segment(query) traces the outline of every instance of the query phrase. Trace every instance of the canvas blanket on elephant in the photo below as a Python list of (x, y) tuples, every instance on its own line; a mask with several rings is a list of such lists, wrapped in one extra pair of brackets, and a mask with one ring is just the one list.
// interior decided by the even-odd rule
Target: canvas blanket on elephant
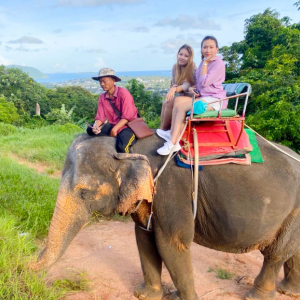
[[(201, 143), (225, 143), (229, 142), (228, 134), (225, 132), (214, 132), (213, 130), (214, 126), (217, 126), (221, 122), (215, 121), (217, 122), (200, 122), (195, 126), (197, 130), (197, 134), (199, 143), (198, 154), (199, 152), (199, 161), (206, 161), (219, 158), (228, 156), (231, 157), (239, 155), (248, 153), (252, 151), (252, 147), (249, 140), (248, 135), (243, 131), (242, 135), (236, 148), (236, 150), (229, 146), (217, 146), (211, 147), (201, 146), (200, 142)], [(183, 146), (180, 151), (184, 159), (189, 160), (194, 160), (194, 154), (193, 135), (190, 135), (188, 140), (186, 136), (187, 132), (185, 132), (181, 140), (181, 145)], [(241, 123), (238, 121), (230, 121), (230, 126), (233, 135), (236, 141), (241, 130)]]
[[(150, 204), (142, 199), (151, 197), (152, 189), (152, 180), (148, 178), (151, 173), (155, 176), (167, 158), (157, 154), (155, 150), (163, 145), (164, 141), (156, 135), (138, 141), (133, 147), (133, 151), (140, 154), (118, 154), (115, 149), (115, 139), (111, 137), (92, 137), (82, 135), (77, 137), (69, 149), (62, 176), (56, 204), (49, 230), (47, 245), (40, 255), (37, 262), (31, 265), (35, 269), (49, 267), (60, 258), (81, 228), (88, 223), (93, 212), (97, 211), (106, 217), (119, 213), (131, 213), (135, 224), (136, 238), (144, 280), (135, 290), (135, 296), (140, 299), (157, 300), (163, 298), (164, 292), (161, 282), (162, 262), (166, 266), (177, 290), (170, 297), (174, 300), (194, 300), (199, 299), (195, 292), (190, 249), (192, 242), (217, 250), (234, 253), (244, 253), (255, 249), (260, 250), (264, 257), (262, 269), (245, 299), (275, 300), (277, 290), (290, 296), (300, 296), (300, 164), (258, 138), (260, 148), (265, 160), (264, 164), (254, 164), (250, 167), (233, 165), (229, 168), (223, 165), (209, 166), (199, 173), (198, 192), (198, 201), (195, 221), (193, 217), (191, 174), (190, 170), (177, 167), (175, 161), (170, 161), (156, 183), (153, 205), (152, 232), (145, 231), (151, 210)], [(284, 280), (276, 287), (277, 276), (282, 265), (284, 269)], [(286, 151), (299, 159), (299, 155), (285, 147), (281, 146)]]

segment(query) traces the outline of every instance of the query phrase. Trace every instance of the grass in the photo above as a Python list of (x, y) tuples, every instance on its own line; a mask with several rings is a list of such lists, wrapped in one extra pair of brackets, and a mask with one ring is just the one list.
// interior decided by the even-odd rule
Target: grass
[(15, 219), (13, 217), (3, 213), (0, 217), (0, 299), (23, 300), (31, 299), (38, 300), (56, 300), (61, 298), (66, 292), (66, 288), (60, 286), (46, 287), (43, 281), (44, 277), (44, 274), (39, 274), (29, 270), (28, 265), (30, 257), (36, 249), (36, 247), (33, 242), (33, 237), (29, 234), (25, 235), (21, 235), (17, 228)]
[(4, 158), (0, 156), (0, 215), (4, 210), (14, 217), (17, 225), (22, 232), (29, 232), (35, 237), (42, 237), (46, 235), (53, 212), (58, 191), (59, 185), (59, 180), (51, 178), (45, 175), (40, 175), (35, 171), (18, 164), (9, 158)]
[[(23, 158), (33, 162), (42, 162), (50, 166), (58, 169), (62, 169), (68, 148), (75, 137), (77, 135), (84, 132), (80, 127), (72, 124), (67, 124), (63, 125), (54, 125), (36, 128), (34, 129), (20, 128), (16, 131), (6, 129), (5, 134), (0, 132), (0, 150), (7, 152), (11, 152)], [(8, 131), (11, 134), (7, 134)]]
[(207, 271), (208, 272), (215, 272), (217, 277), (223, 280), (230, 279), (234, 277), (235, 275), (235, 274), (228, 271), (222, 268), (218, 268), (214, 269), (210, 267), (209, 267)]
[[(17, 128), (13, 126), (8, 126), (0, 124), (0, 299), (21, 300), (25, 299), (44, 300), (61, 299), (66, 292), (72, 292), (82, 290), (89, 290), (89, 283), (86, 279), (84, 273), (55, 281), (48, 288), (45, 284), (45, 274), (32, 272), (28, 267), (28, 262), (33, 259), (37, 247), (34, 240), (46, 237), (54, 208), (59, 186), (59, 179), (49, 178), (48, 174), (53, 174), (55, 170), (62, 168), (68, 148), (75, 136), (83, 130), (72, 124), (50, 126), (32, 129)], [(6, 153), (12, 152), (21, 157), (33, 162), (38, 161), (48, 165), (44, 175), (39, 174), (33, 170), (16, 162), (11, 158), (2, 156), (1, 152)], [(113, 219), (124, 221), (129, 218), (116, 215)], [(102, 218), (100, 214), (94, 214), (93, 219), (97, 221)]]
[(80, 291), (89, 291), (90, 289), (90, 282), (87, 280), (86, 275), (88, 275), (84, 272), (78, 272), (68, 276), (71, 278), (59, 279), (55, 280), (53, 284), (54, 287), (58, 287), (58, 288), (70, 291), (75, 291), (73, 292)]

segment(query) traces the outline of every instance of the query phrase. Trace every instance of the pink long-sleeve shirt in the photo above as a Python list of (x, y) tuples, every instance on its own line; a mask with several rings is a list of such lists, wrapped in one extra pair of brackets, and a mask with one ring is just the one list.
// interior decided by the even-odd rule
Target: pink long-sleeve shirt
[(222, 84), (225, 80), (225, 64), (220, 56), (216, 56), (212, 62), (207, 65), (207, 73), (201, 76), (201, 72), (203, 61), (200, 64), (195, 74), (196, 78), (196, 83), (197, 89), (200, 93), (202, 97), (213, 97), (221, 99), (226, 97), (226, 93), (223, 88)]
[[(121, 117), (119, 118), (112, 107), (108, 99), (109, 99), (107, 92), (104, 93), (99, 96), (97, 113), (95, 119), (95, 120), (99, 120), (103, 123), (107, 117), (109, 124), (116, 125), (121, 119), (125, 119), (131, 121), (137, 117), (137, 109), (135, 106), (133, 97), (127, 89), (121, 87), (115, 86), (115, 89), (112, 98), (110, 98), (112, 102), (120, 113), (121, 113)], [(118, 130), (118, 133), (128, 126), (125, 125)]]

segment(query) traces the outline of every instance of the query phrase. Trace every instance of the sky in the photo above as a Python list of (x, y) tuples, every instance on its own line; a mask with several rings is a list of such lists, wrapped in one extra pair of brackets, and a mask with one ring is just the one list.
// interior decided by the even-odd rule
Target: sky
[(246, 19), (269, 8), (273, 9), (280, 13), (281, 17), (287, 16), (291, 18), (293, 23), (298, 23), (300, 19), (300, 12), (293, 4), (297, 0), (253, 0), (249, 1), (241, 0), (185, 0), (46, 0), (0, 0), (0, 64), (13, 64), (34, 67), (45, 73), (70, 72), (98, 72), (101, 67), (109, 67), (117, 71), (133, 71), (166, 70), (171, 69), (176, 60), (176, 55), (180, 46), (186, 43), (191, 45), (195, 52), (195, 64), (200, 64), (200, 45), (204, 36), (211, 35), (217, 37), (220, 47), (229, 46), (234, 42), (242, 41), (244, 37), (244, 23)]

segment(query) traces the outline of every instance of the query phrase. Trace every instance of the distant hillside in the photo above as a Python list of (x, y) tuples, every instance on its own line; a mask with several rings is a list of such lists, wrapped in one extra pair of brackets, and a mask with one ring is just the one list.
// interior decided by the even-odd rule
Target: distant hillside
[(7, 68), (12, 68), (12, 67), (21, 69), (23, 72), (28, 73), (29, 76), (36, 80), (37, 79), (41, 79), (48, 78), (48, 76), (37, 69), (32, 67), (25, 66), (13, 65), (8, 65)]

